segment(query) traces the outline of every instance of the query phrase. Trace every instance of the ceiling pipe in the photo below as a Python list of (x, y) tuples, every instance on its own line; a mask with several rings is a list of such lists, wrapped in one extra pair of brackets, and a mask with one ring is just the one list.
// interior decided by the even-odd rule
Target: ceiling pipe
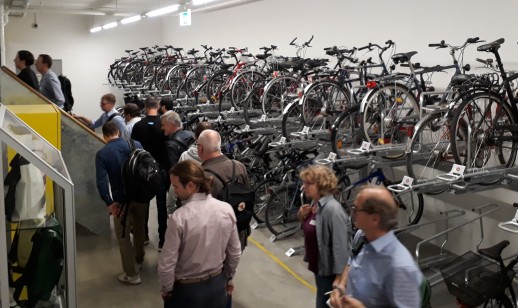
[(21, 13), (25, 12), (29, 13), (32, 12), (37, 13), (60, 14), (80, 15), (97, 16), (115, 16), (126, 17), (136, 15), (141, 13), (126, 11), (128, 12), (114, 11), (110, 11), (82, 9), (74, 9), (72, 10), (60, 8), (34, 8), (30, 7), (25, 10), (21, 10), (11, 9), (10, 13)]

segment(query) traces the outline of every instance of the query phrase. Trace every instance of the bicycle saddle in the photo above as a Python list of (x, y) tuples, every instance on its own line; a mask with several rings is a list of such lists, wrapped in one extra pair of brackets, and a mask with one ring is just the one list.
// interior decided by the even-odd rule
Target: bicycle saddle
[(452, 77), (451, 82), (452, 86), (456, 86), (461, 85), (468, 81), (472, 79), (472, 75), (464, 74), (459, 74)]
[(417, 54), (417, 51), (410, 51), (412, 52), (404, 53), (398, 53), (393, 55), (392, 58), (396, 65), (398, 62), (403, 63), (409, 61), (413, 55)]
[(257, 59), (264, 60), (268, 57), (272, 55), (273, 54), (268, 53), (266, 54), (256, 54), (256, 56), (255, 56)]
[(500, 260), (502, 251), (508, 246), (509, 246), (510, 242), (507, 240), (505, 240), (491, 247), (486, 248), (477, 250), (479, 253), (490, 258), (494, 260)]
[(173, 48), (173, 50), (176, 50), (174, 51), (179, 52), (183, 50), (183, 48)]
[(500, 39), (499, 39), (490, 43), (478, 46), (477, 49), (479, 51), (484, 51), (491, 52), (496, 50), (500, 48), (501, 44), (502, 44), (506, 41), (504, 40), (506, 39), (502, 38)]

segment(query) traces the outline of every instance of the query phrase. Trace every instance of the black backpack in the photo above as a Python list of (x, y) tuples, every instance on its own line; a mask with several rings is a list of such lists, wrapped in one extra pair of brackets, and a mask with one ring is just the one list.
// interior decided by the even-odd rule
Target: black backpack
[(211, 170), (207, 169), (204, 170), (212, 174), (224, 185), (216, 197), (219, 200), (229, 203), (235, 212), (237, 223), (236, 223), (238, 231), (248, 230), (250, 234), (250, 227), (249, 225), (252, 218), (253, 209), (255, 201), (255, 191), (249, 188), (245, 185), (237, 182), (235, 171), (235, 162), (232, 160), (233, 170), (231, 179), (226, 182), (218, 174)]
[(62, 91), (65, 99), (64, 108), (65, 111), (67, 112), (71, 111), (74, 104), (74, 99), (72, 93), (70, 80), (65, 76), (63, 75), (59, 75), (58, 78), (60, 82)]
[(147, 203), (157, 195), (160, 184), (160, 180), (159, 165), (150, 153), (142, 149), (136, 149), (134, 140), (130, 139), (128, 142), (130, 149), (130, 155), (122, 167), (122, 176), (126, 199), (126, 204), (130, 201), (134, 201), (143, 203)]

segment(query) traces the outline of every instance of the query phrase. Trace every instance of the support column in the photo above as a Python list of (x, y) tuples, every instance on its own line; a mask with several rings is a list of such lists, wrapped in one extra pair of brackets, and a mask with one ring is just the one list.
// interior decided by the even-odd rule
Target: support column
[(6, 62), (5, 55), (5, 35), (4, 30), (6, 23), (7, 25), (7, 20), (5, 7), (2, 3), (2, 5), (0, 5), (0, 64), (1, 66), (5, 66)]

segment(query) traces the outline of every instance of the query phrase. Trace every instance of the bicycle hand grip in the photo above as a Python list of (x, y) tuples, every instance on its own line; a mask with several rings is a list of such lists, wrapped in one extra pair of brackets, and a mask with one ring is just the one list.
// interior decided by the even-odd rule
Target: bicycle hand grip
[(389, 40), (385, 42), (386, 45), (390, 45), (389, 46), (394, 44), (395, 43), (391, 40)]
[(479, 37), (474, 37), (476, 38), (469, 38), (467, 39), (467, 43), (472, 43), (470, 44), (477, 43), (479, 41)]
[(434, 44), (430, 44), (427, 46), (432, 47), (439, 47), (443, 46), (439, 43), (432, 43)]
[(294, 45), (295, 40), (296, 42), (297, 37), (295, 37), (290, 43), (289, 45)]

